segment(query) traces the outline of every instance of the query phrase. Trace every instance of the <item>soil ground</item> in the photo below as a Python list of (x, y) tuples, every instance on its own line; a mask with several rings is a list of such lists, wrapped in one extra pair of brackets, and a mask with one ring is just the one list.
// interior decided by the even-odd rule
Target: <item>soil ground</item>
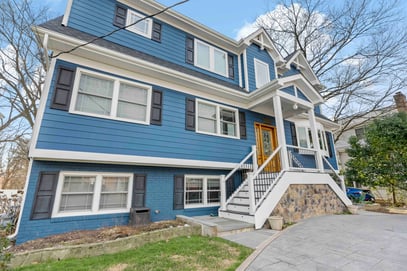
[(14, 253), (53, 247), (58, 247), (76, 245), (102, 242), (130, 236), (152, 231), (174, 227), (183, 226), (185, 223), (178, 221), (173, 220), (169, 221), (164, 221), (148, 224), (150, 225), (136, 227), (132, 226), (119, 226), (104, 228), (93, 230), (76, 231), (60, 234), (38, 239), (21, 244), (22, 245), (12, 246), (9, 250), (9, 252)]

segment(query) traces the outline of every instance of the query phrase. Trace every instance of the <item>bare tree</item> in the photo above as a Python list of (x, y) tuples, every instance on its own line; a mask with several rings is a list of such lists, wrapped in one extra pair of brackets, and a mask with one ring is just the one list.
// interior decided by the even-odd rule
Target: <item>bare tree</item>
[(7, 189), (23, 189), (26, 177), (28, 166), (29, 160), (27, 155), (28, 151), (28, 145), (29, 141), (26, 139), (20, 139), (13, 143), (6, 146), (10, 148), (3, 150), (3, 155), (2, 160), (4, 161), (4, 165), (0, 169), (1, 182), (0, 188)]
[(30, 27), (38, 24), (44, 20), (47, 13), (46, 8), (36, 9), (30, 0), (2, 0), (0, 3), (0, 64), (0, 143), (17, 141), (23, 137), (29, 136), (33, 126), (39, 100), (44, 82), (46, 57), (46, 52), (39, 46), (40, 42)]
[(29, 0), (0, 0), (0, 7), (0, 148), (3, 152), (0, 156), (0, 177), (3, 182), (3, 187), (23, 188), (28, 162), (28, 144), (31, 134), (44, 81), (47, 52), (41, 48), (39, 40), (31, 28), (46, 20), (47, 8), (38, 8)]
[(407, 30), (401, 6), (399, 0), (381, 0), (377, 1), (363, 0), (328, 1), (322, 0), (282, 0), (273, 11), (259, 17), (256, 24), (265, 28), (283, 55), (288, 55), (300, 49), (306, 57), (314, 71), (324, 85), (324, 89), (320, 90), (321, 95), (327, 100), (326, 112), (335, 121), (342, 119), (346, 119), (337, 135), (338, 138), (344, 131), (352, 128), (354, 118), (369, 118), (371, 112), (382, 108), (391, 103), (393, 94), (406, 86), (407, 54)]

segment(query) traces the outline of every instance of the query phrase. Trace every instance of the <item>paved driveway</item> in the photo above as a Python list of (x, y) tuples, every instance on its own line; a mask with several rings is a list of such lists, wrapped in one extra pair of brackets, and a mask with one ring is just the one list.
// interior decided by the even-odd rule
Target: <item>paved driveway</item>
[(312, 270), (349, 270), (383, 270), (387, 271), (398, 270), (407, 270), (407, 215), (392, 215), (369, 212), (362, 212), (358, 215), (339, 215), (319, 217), (306, 220), (289, 228), (267, 246), (248, 267), (246, 270), (265, 270), (270, 271), (299, 270), (303, 271)]

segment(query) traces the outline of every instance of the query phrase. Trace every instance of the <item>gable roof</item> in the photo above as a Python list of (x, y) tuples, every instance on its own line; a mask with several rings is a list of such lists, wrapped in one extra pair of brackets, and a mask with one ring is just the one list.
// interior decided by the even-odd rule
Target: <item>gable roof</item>
[(291, 67), (291, 65), (294, 65), (304, 76), (312, 85), (318, 89), (319, 89), (323, 86), (322, 85), (317, 76), (316, 76), (309, 63), (302, 52), (303, 51), (297, 50), (285, 58), (286, 63), (285, 65), (285, 69), (289, 70)]
[(246, 37), (241, 39), (238, 43), (238, 47), (239, 47), (241, 51), (246, 48), (252, 44), (256, 44), (263, 50), (267, 50), (267, 51), (271, 56), (275, 62), (277, 66), (281, 66), (286, 62), (275, 46), (269, 35), (265, 29), (263, 28), (259, 28), (251, 34)]

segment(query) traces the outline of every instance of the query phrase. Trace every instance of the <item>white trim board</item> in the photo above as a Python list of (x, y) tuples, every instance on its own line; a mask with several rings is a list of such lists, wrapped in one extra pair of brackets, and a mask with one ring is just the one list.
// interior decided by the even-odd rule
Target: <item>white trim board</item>
[(34, 160), (41, 160), (46, 161), (46, 160), (66, 162), (91, 163), (118, 164), (144, 166), (188, 168), (215, 169), (220, 169), (229, 170), (235, 168), (239, 163), (231, 163), (211, 161), (168, 158), (142, 156), (120, 155), (116, 154), (98, 153), (67, 151), (41, 149), (35, 149), (29, 153)]

